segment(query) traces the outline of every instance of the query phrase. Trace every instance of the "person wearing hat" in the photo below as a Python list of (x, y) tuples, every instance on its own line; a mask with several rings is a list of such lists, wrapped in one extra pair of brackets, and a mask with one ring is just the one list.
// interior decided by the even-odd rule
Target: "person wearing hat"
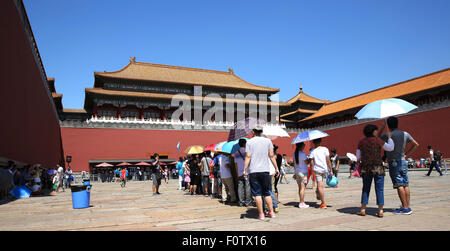
[(244, 177), (249, 176), (251, 192), (257, 207), (259, 216), (257, 218), (264, 221), (265, 217), (263, 210), (262, 199), (263, 195), (269, 209), (268, 217), (274, 218), (275, 216), (271, 194), (270, 162), (275, 168), (275, 175), (279, 175), (279, 170), (276, 161), (274, 153), (272, 141), (269, 139), (261, 136), (263, 130), (262, 126), (258, 125), (253, 130), (253, 137), (247, 141), (246, 148), (246, 156), (244, 166)]

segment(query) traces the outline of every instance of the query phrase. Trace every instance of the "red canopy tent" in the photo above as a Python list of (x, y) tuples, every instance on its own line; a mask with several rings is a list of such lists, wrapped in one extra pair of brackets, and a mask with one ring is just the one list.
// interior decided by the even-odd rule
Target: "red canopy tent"
[(102, 163), (95, 166), (98, 167), (113, 167), (114, 165), (109, 164), (105, 162)]
[(141, 166), (148, 166), (152, 165), (146, 162), (140, 162), (134, 165)]

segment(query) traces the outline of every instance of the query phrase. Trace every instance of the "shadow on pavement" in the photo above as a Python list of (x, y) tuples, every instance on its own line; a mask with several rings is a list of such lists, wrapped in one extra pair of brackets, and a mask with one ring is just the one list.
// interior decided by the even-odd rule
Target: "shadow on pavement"
[[(345, 207), (347, 208), (343, 208), (337, 209), (338, 212), (348, 214), (356, 215), (356, 213), (360, 211), (361, 208), (359, 207)], [(377, 212), (378, 214), (378, 207), (366, 207), (366, 215), (376, 215)], [(383, 212), (394, 212), (395, 210), (391, 208), (385, 208), (384, 207)]]

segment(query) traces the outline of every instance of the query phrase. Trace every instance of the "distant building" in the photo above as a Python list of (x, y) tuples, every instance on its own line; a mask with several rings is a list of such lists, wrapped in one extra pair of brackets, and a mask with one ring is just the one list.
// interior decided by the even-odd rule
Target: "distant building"
[(389, 98), (399, 98), (417, 105), (419, 108), (412, 112), (426, 111), (433, 109), (446, 107), (450, 106), (449, 102), (450, 94), (450, 68), (446, 69), (408, 80), (354, 96), (333, 102), (327, 103), (316, 112), (298, 121), (299, 128), (314, 128), (333, 125), (337, 123), (344, 124), (348, 122), (356, 120), (355, 115), (363, 106), (374, 101)]

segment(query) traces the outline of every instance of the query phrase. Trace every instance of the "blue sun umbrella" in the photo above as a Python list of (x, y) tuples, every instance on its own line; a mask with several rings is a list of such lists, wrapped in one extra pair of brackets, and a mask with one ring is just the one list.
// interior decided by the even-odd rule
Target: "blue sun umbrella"
[(291, 143), (292, 144), (296, 144), (302, 142), (310, 141), (316, 139), (325, 137), (329, 136), (328, 134), (319, 130), (310, 130), (312, 131), (307, 131), (300, 133), (295, 137)]
[[(225, 143), (222, 147), (221, 152), (228, 153), (228, 154), (232, 154), (236, 153), (239, 149), (240, 148), (239, 143), (239, 141), (240, 139), (232, 141), (230, 141)], [(241, 138), (247, 140), (249, 140), (246, 138)]]
[(226, 141), (222, 142), (221, 142), (217, 144), (214, 148), (214, 152), (221, 152), (222, 150), (223, 145), (228, 142)]
[(390, 98), (388, 99), (378, 100), (370, 103), (364, 106), (355, 116), (356, 118), (361, 119), (367, 119), (371, 118), (376, 119), (384, 118), (401, 114), (407, 113), (419, 107), (401, 99), (395, 98)]

